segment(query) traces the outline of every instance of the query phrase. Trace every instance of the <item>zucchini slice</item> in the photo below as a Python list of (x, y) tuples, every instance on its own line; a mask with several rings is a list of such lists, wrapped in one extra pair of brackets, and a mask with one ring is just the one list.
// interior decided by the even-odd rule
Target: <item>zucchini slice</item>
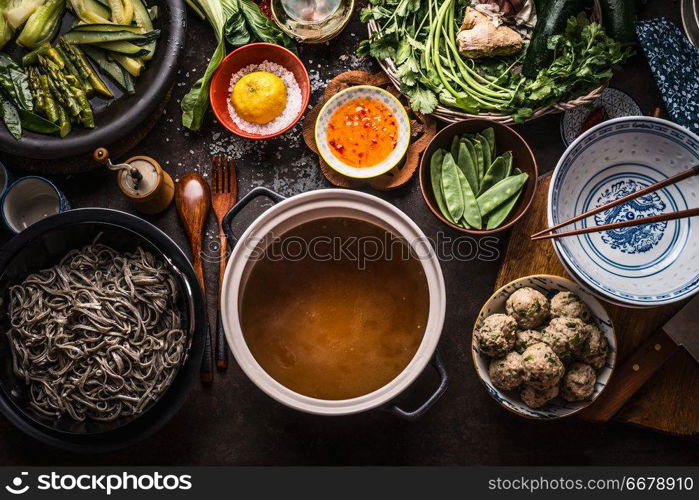
[(111, 16), (111, 10), (101, 3), (96, 0), (69, 0), (69, 5), (81, 22), (90, 23), (109, 23)]
[(95, 43), (94, 45), (116, 55), (123, 55), (129, 57), (141, 57), (148, 54), (148, 49), (131, 43), (127, 41), (111, 41), (113, 42)]
[(87, 46), (82, 49), (87, 55), (99, 68), (110, 76), (117, 84), (120, 87), (129, 94), (135, 94), (134, 82), (129, 73), (121, 66), (116, 62), (104, 51), (91, 46)]
[(129, 74), (135, 77), (139, 76), (145, 65), (141, 59), (137, 59), (120, 55), (114, 54), (113, 57)]
[[(150, 32), (154, 29), (150, 15), (143, 0), (123, 0), (126, 2), (132, 2), (134, 14), (134, 20), (137, 26), (141, 28), (145, 32)], [(149, 52), (142, 57), (146, 61), (151, 60), (156, 50), (156, 43), (153, 41), (145, 46)]]
[(90, 32), (94, 31), (99, 32), (111, 32), (126, 31), (137, 34), (143, 34), (143, 31), (140, 27), (132, 25), (113, 24), (95, 23), (90, 24), (78, 24), (72, 27), (71, 31), (81, 31)]
[(68, 43), (79, 44), (91, 44), (111, 42), (126, 41), (139, 45), (150, 43), (153, 39), (153, 35), (133, 33), (129, 31), (89, 31), (71, 30), (62, 36)]

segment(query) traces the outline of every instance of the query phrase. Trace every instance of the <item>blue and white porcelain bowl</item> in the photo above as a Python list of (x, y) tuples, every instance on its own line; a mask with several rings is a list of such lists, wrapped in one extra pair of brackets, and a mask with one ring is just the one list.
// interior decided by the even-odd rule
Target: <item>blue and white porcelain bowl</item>
[[(548, 224), (553, 225), (655, 183), (699, 163), (699, 137), (680, 126), (662, 119), (647, 117), (628, 117), (608, 121), (589, 130), (570, 145), (561, 158), (553, 174), (548, 195)], [(646, 307), (657, 306), (685, 299), (699, 290), (699, 234), (696, 219), (689, 218), (553, 239), (555, 252), (575, 279), (603, 298), (632, 307)], [(694, 177), (567, 226), (566, 230), (636, 219), (699, 206), (699, 178)]]
[[(577, 284), (563, 277), (550, 275), (532, 275), (514, 280), (496, 291), (486, 302), (480, 312), (474, 325), (471, 351), (475, 369), (490, 395), (505, 408), (520, 416), (535, 419), (551, 420), (570, 416), (588, 406), (596, 399), (606, 386), (613, 372), (616, 360), (617, 340), (612, 322), (601, 303)], [(481, 326), (486, 317), (498, 313), (505, 313), (505, 301), (516, 289), (530, 287), (543, 293), (549, 300), (560, 291), (569, 291), (577, 295), (592, 311), (592, 320), (609, 341), (609, 353), (605, 364), (597, 373), (597, 380), (592, 397), (586, 401), (570, 402), (566, 401), (559, 396), (540, 408), (534, 409), (523, 403), (517, 390), (508, 391), (500, 390), (492, 384), (488, 369), (490, 359), (480, 351), (475, 340), (475, 333)]]

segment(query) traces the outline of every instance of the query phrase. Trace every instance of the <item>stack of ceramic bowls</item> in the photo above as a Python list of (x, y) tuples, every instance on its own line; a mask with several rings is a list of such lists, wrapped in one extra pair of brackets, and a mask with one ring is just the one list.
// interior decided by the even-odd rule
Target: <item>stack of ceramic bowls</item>
[[(699, 163), (699, 136), (667, 120), (638, 116), (610, 120), (588, 131), (571, 144), (561, 158), (552, 177), (548, 198), (548, 224), (553, 225), (667, 178)], [(699, 234), (696, 219), (689, 218), (553, 239), (554, 248), (565, 268), (576, 281), (596, 295), (610, 302), (629, 307), (653, 307), (685, 299), (699, 291)], [(699, 206), (699, 177), (693, 177), (572, 224), (564, 229), (574, 229), (648, 217)]]

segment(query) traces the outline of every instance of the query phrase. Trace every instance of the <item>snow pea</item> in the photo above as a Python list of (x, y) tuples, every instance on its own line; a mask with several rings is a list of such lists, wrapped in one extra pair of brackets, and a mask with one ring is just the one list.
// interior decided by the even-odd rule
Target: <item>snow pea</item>
[(482, 181), (485, 171), (483, 164), (483, 150), (482, 145), (479, 140), (474, 140), (472, 143), (474, 149), (475, 155), (475, 162), (476, 170), (478, 174), (479, 182), (479, 186)]
[(523, 185), (511, 198), (491, 212), (488, 218), (486, 228), (489, 229), (495, 229), (501, 225), (510, 214), (520, 197), (524, 189)]
[(498, 157), (495, 159), (486, 172), (480, 185), (479, 194), (484, 192), (503, 179), (507, 177), (507, 165), (502, 155)]
[(451, 147), (450, 150), (451, 153), (453, 158), (455, 159), (458, 157), (459, 149), (460, 137), (457, 135), (455, 135), (452, 141)]
[(506, 173), (505, 177), (512, 175), (513, 159), (511, 151), (507, 151), (501, 155), (506, 164)]
[(522, 172), (522, 174), (510, 176), (500, 181), (478, 196), (477, 201), (480, 209), (481, 215), (486, 215), (490, 213), (496, 208), (503, 204), (510, 198), (527, 182), (528, 174)]
[(482, 154), (483, 158), (482, 162), (482, 175), (484, 175), (491, 164), (493, 159), (491, 153), (490, 145), (485, 137), (480, 134), (476, 134), (476, 141), (480, 142), (482, 150)]
[(494, 128), (490, 127), (480, 133), (485, 137), (488, 142), (490, 149), (491, 158), (494, 158), (496, 154), (496, 146)]
[(476, 197), (466, 177), (462, 171), (457, 168), (457, 173), (460, 182), (463, 198), (463, 221), (469, 226), (476, 229), (482, 229), (482, 220)]
[(445, 150), (440, 148), (434, 152), (430, 160), (430, 173), (431, 183), (435, 200), (441, 213), (448, 219), (450, 219), (450, 217), (443, 194), (441, 181), (442, 175), (442, 166)]
[(457, 221), (462, 218), (464, 211), (464, 198), (461, 183), (459, 177), (460, 170), (456, 164), (451, 153), (446, 153), (443, 160), (442, 167), (442, 175), (441, 184), (446, 206), (449, 214), (452, 220)]
[[(477, 160), (475, 151), (472, 140), (463, 136), (462, 135), (461, 141), (466, 147), (471, 157), (474, 168), (476, 168), (476, 160)], [(477, 173), (477, 168), (476, 171)]]
[(459, 151), (457, 159), (457, 164), (465, 176), (473, 192), (477, 194), (479, 187), (478, 178), (475, 166), (472, 158), (464, 142), (459, 142)]

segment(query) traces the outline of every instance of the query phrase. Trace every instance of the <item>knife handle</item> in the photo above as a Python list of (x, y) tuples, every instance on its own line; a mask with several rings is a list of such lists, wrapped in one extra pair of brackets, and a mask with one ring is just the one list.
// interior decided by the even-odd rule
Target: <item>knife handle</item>
[(611, 419), (621, 408), (637, 391), (679, 348), (676, 343), (662, 330), (660, 330), (645, 341), (641, 346), (624, 364), (617, 368), (606, 387), (594, 403), (580, 413), (580, 417), (586, 420), (596, 422), (605, 422)]

